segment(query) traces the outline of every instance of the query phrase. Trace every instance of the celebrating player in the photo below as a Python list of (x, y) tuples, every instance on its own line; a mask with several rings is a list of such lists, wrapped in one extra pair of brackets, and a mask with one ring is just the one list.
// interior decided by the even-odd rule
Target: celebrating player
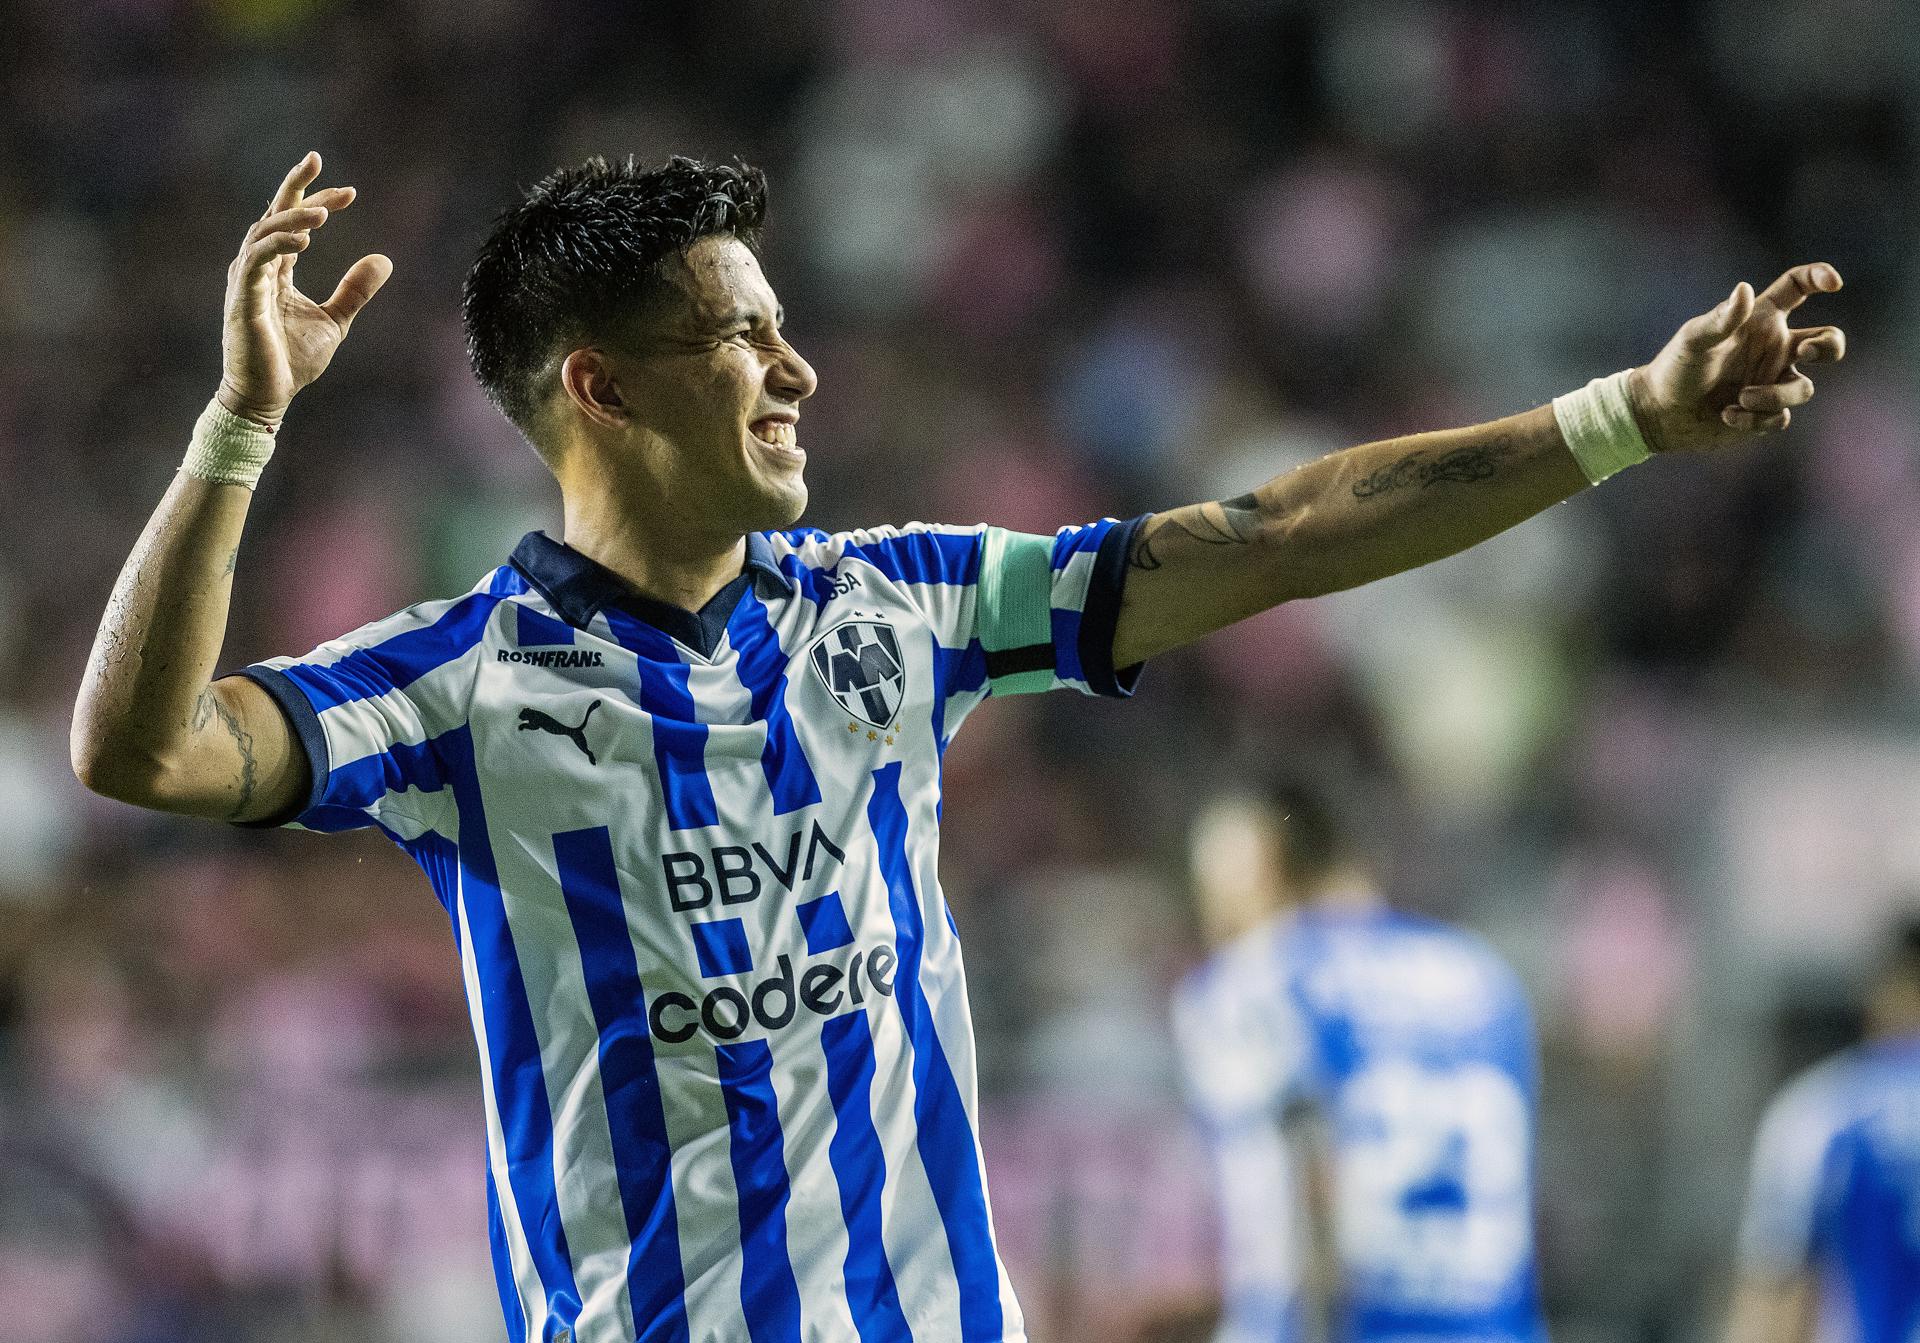
[(656, 169), (597, 161), (551, 175), (499, 218), (467, 278), (464, 311), (476, 377), (554, 473), (564, 506), (562, 538), (535, 533), (464, 595), (415, 607), (299, 656), (214, 679), (246, 510), (293, 397), (320, 373), (391, 269), (384, 257), (358, 260), (323, 304), (295, 287), (296, 259), (352, 188), (311, 189), (321, 166), (311, 154), (291, 171), (230, 267), (221, 386), (111, 596), (75, 711), (73, 764), (89, 787), (143, 806), (252, 824), (380, 828), (418, 860), (452, 919), (482, 1066), (495, 1264), (513, 1339), (1021, 1339), (1024, 1326), (994, 1246), (975, 1120), (974, 1052), (959, 944), (936, 882), (941, 752), (983, 698), (1063, 687), (1125, 696), (1145, 659), (1279, 602), (1360, 584), (1451, 553), (1502, 530), (1652, 451), (1706, 451), (1782, 426), (1813, 390), (1795, 363), (1841, 356), (1839, 331), (1788, 325), (1803, 299), (1841, 283), (1826, 265), (1797, 266), (1757, 296), (1747, 285), (1687, 325), (1651, 363), (1511, 419), (1350, 449), (1230, 499), (1032, 537), (989, 526), (793, 530), (808, 499), (798, 421), (816, 375), (782, 334), (783, 313), (754, 252), (768, 198), (759, 171), (676, 159)]
[(1749, 1200), (1740, 1241), (1740, 1271), (1727, 1335), (1731, 1343), (1811, 1343), (1818, 1319), (1833, 1320), (1848, 1343), (1907, 1343), (1920, 1325), (1920, 921), (1902, 926), (1879, 966), (1868, 998), (1868, 1041), (1811, 1069), (1786, 1087), (1767, 1110), (1755, 1146)]
[(1288, 784), (1263, 797), (1225, 797), (1204, 808), (1192, 834), (1192, 886), (1209, 955), (1176, 995), (1174, 1020), (1191, 1095), (1213, 1153), (1221, 1225), (1225, 1310), (1217, 1343), (1290, 1343), (1295, 1340), (1466, 1339), (1528, 1343), (1545, 1337), (1537, 1296), (1531, 1198), (1536, 1063), (1531, 1017), (1523, 992), (1508, 967), (1478, 940), (1441, 924), (1388, 909), (1359, 851), (1322, 794)]

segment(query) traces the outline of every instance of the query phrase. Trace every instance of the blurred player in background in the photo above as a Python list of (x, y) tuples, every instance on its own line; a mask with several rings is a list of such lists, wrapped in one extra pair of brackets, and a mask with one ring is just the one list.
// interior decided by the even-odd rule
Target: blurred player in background
[(1739, 1244), (1739, 1273), (1729, 1324), (1728, 1343), (1806, 1343), (1818, 1333), (1855, 1343), (1910, 1343), (1920, 1325), (1920, 919), (1899, 927), (1877, 968), (1867, 995), (1867, 1041), (1811, 1068), (1782, 1089), (1767, 1111), (1757, 1136), (1748, 1202)]
[(1203, 809), (1192, 834), (1192, 885), (1209, 957), (1177, 991), (1174, 1019), (1191, 1095), (1212, 1149), (1221, 1217), (1225, 1313), (1216, 1343), (1290, 1343), (1295, 1340), (1481, 1339), (1528, 1343), (1545, 1338), (1536, 1285), (1532, 1200), (1536, 1051), (1529, 1006), (1510, 968), (1475, 936), (1387, 907), (1365, 859), (1322, 793), (1287, 783), (1262, 796), (1224, 796)]
[[(960, 943), (937, 880), (943, 754), (954, 731), (987, 698), (1064, 688), (1125, 697), (1145, 660), (1279, 603), (1377, 580), (1474, 545), (1656, 452), (1711, 452), (1784, 425), (1814, 390), (1796, 363), (1840, 358), (1839, 330), (1790, 326), (1792, 311), (1842, 282), (1831, 266), (1802, 264), (1687, 321), (1651, 362), (1490, 424), (1361, 444), (1224, 499), (1032, 535), (989, 526), (890, 526), (833, 534), (796, 526), (808, 503), (799, 409), (817, 386), (754, 250), (769, 198), (762, 174), (743, 165), (590, 161), (547, 177), (495, 221), (465, 284), (464, 315), (475, 377), (556, 478), (564, 537), (534, 532), (462, 596), (415, 606), (310, 651), (216, 678), (246, 514), (294, 396), (321, 374), (392, 265), (362, 257), (320, 304), (295, 285), (297, 257), (354, 190), (315, 186), (321, 161), (307, 155), (249, 229), (228, 271), (223, 375), (182, 463), (108, 599), (74, 715), (72, 765), (97, 792), (163, 811), (324, 831), (377, 826), (418, 861), (449, 914), (467, 993), (488, 1121), (488, 1199), (498, 1287), (511, 1343), (684, 1343), (693, 1340), (1021, 1343), (1025, 1326), (994, 1239), (977, 1126), (974, 1045)], [(1425, 1180), (1426, 1148), (1378, 1136), (1379, 1170)], [(1457, 1107), (1510, 1102), (1489, 1069), (1455, 1078)], [(1369, 1082), (1374, 1110), (1399, 1115), (1404, 1068)], [(1508, 1175), (1472, 1149), (1459, 1189)], [(1420, 1185), (1379, 1206), (1453, 1197), (1453, 1186)], [(939, 458), (942, 426), (929, 406), (929, 461)], [(1444, 1226), (1476, 1232), (1477, 1201)]]

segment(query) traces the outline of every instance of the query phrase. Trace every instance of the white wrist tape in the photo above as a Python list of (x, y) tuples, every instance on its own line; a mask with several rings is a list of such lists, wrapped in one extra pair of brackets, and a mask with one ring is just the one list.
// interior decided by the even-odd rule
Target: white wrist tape
[(1555, 417), (1567, 445), (1591, 483), (1597, 484), (1624, 468), (1646, 460), (1652, 454), (1634, 418), (1627, 389), (1628, 372), (1624, 371), (1594, 380), (1580, 390), (1557, 397), (1552, 403)]
[(186, 474), (217, 483), (236, 484), (254, 488), (275, 448), (274, 432), (254, 422), (232, 414), (216, 400), (211, 401), (196, 423), (191, 442), (180, 469)]

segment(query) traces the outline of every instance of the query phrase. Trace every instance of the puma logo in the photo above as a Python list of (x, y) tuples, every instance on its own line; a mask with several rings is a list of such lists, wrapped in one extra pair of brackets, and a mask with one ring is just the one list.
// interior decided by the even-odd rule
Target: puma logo
[(597, 766), (597, 758), (587, 742), (585, 732), (586, 725), (593, 712), (599, 708), (602, 701), (596, 699), (589, 707), (580, 724), (576, 726), (569, 726), (534, 708), (526, 707), (520, 710), (518, 731), (537, 730), (564, 737), (574, 742), (586, 756), (590, 764)]

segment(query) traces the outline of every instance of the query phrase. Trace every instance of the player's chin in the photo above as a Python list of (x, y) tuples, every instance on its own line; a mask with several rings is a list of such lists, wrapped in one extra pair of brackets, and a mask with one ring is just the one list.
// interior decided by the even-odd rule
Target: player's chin
[(804, 476), (804, 456), (783, 451), (773, 460), (755, 461), (750, 470), (757, 505), (756, 512), (768, 519), (755, 529), (774, 529), (790, 526), (802, 516), (808, 503), (808, 489)]
[(781, 530), (796, 524), (805, 511), (809, 499), (806, 483), (797, 471), (785, 478), (776, 480), (761, 479), (757, 483), (753, 511), (756, 520), (750, 530)]

